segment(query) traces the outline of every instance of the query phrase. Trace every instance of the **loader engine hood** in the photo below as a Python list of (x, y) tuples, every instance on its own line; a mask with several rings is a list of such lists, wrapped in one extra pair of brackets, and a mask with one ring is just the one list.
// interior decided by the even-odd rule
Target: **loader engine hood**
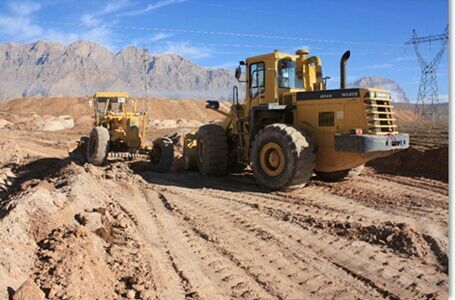
[[(332, 108), (339, 107), (343, 107), (342, 110), (351, 115), (345, 115), (345, 120), (354, 120), (353, 123), (347, 122), (342, 123), (347, 126), (341, 130), (346, 132), (354, 128), (361, 128), (365, 134), (374, 134), (378, 135), (397, 134), (398, 130), (392, 104), (391, 94), (387, 90), (371, 88), (350, 88), (346, 89), (338, 89), (317, 91), (299, 92), (296, 93), (296, 100), (298, 104), (303, 104), (307, 103), (314, 107), (314, 105), (325, 111), (330, 112)], [(337, 133), (341, 128), (337, 128)], [(352, 124), (352, 128), (348, 125)]]
[(341, 89), (329, 90), (317, 91), (301, 92), (297, 92), (296, 95), (296, 100), (299, 101), (309, 100), (322, 99), (346, 98), (360, 97), (360, 89), (358, 88), (353, 88), (351, 89)]

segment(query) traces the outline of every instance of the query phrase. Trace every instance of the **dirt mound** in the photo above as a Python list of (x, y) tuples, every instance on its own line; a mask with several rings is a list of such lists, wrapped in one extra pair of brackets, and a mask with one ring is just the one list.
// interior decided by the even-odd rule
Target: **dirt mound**
[(23, 156), (17, 144), (14, 140), (9, 140), (4, 142), (0, 143), (0, 166), (6, 165), (7, 164), (11, 164), (18, 163), (22, 160)]
[(337, 234), (351, 238), (361, 239), (370, 243), (376, 243), (385, 245), (391, 249), (407, 256), (418, 256), (422, 257), (428, 255), (429, 249), (422, 237), (413, 229), (406, 224), (395, 224), (388, 222), (378, 225), (363, 226), (358, 223), (352, 223), (346, 222), (344, 223), (331, 223), (329, 225)]
[[(56, 117), (58, 116), (67, 115), (76, 120), (76, 124), (88, 122), (88, 119), (79, 119), (85, 116), (91, 117), (93, 114), (93, 108), (90, 104), (91, 97), (46, 97), (44, 98), (22, 98), (0, 103), (0, 110), (8, 121), (15, 122), (15, 116), (31, 116), (35, 114), (41, 116), (48, 115)], [(138, 109), (146, 111), (149, 120), (194, 120), (205, 123), (211, 120), (221, 119), (222, 115), (211, 110), (205, 109), (206, 101), (182, 99), (180, 100), (168, 99), (140, 99)], [(229, 110), (230, 103), (226, 102), (220, 102), (220, 107), (225, 110)]]
[(61, 130), (70, 129), (74, 127), (74, 122), (73, 118), (67, 115), (63, 115), (55, 117), (48, 115), (41, 116), (41, 115), (34, 114), (29, 117), (18, 118), (14, 124), (14, 128), (21, 130), (27, 130), (50, 131), (57, 131)]
[[(73, 225), (74, 226), (67, 226), (53, 230), (48, 237), (39, 242), (38, 258), (35, 268), (37, 273), (36, 280), (43, 291), (45, 291), (48, 299), (59, 299), (66, 298), (85, 299), (92, 298), (103, 299), (114, 298), (115, 293), (110, 287), (114, 286), (115, 280), (114, 276), (103, 259), (104, 250), (102, 241), (98, 240), (85, 229), (81, 227)], [(52, 274), (51, 278), (48, 274)]]
[(30, 279), (27, 279), (14, 294), (12, 298), (12, 300), (27, 300), (31, 299), (38, 300), (43, 300), (45, 299), (45, 295), (42, 290), (38, 287), (34, 281)]
[(395, 118), (396, 118), (398, 123), (400, 124), (414, 122), (418, 119), (414, 111), (409, 110), (405, 109), (396, 108), (394, 111), (395, 111)]
[(31, 115), (35, 114), (43, 116), (44, 115), (58, 116), (63, 115), (68, 115), (72, 117), (79, 117), (82, 115), (88, 115), (93, 112), (89, 105), (89, 97), (83, 97), (75, 98), (69, 97), (46, 97), (42, 98), (22, 98), (0, 103), (0, 111), (16, 115)]
[[(339, 294), (344, 298), (377, 298), (383, 295), (392, 295), (396, 298), (426, 298), (431, 294), (443, 299), (447, 292), (447, 257), (446, 224), (447, 210), (430, 201), (431, 207), (413, 205), (390, 209), (389, 203), (401, 204), (396, 198), (407, 193), (447, 204), (447, 196), (424, 188), (418, 179), (411, 185), (388, 183), (389, 189), (376, 188), (382, 179), (363, 176), (356, 184), (366, 185), (361, 197), (366, 198), (379, 189), (385, 193), (374, 199), (374, 205), (367, 205), (353, 196), (349, 198), (335, 195), (325, 185), (311, 185), (302, 190), (272, 193), (263, 191), (256, 186), (250, 175), (207, 177), (194, 172), (171, 172), (164, 174), (132, 169), (125, 162), (110, 162), (107, 166), (77, 165), (64, 158), (53, 164), (48, 160), (29, 162), (26, 174), (19, 165), (16, 181), (0, 202), (0, 242), (3, 246), (0, 256), (0, 298), (21, 293), (21, 285), (34, 287), (35, 292), (44, 293), (47, 299), (118, 299), (195, 299), (230, 298), (255, 299), (312, 297), (329, 298)], [(179, 131), (175, 136), (178, 141), (184, 133)]]
[(13, 128), (13, 123), (4, 119), (0, 119), (0, 129), (9, 129)]
[(396, 153), (387, 157), (379, 158), (368, 163), (368, 165), (382, 172), (415, 176), (422, 176), (424, 177), (438, 179), (448, 181), (448, 146), (441, 146), (432, 149), (422, 150), (411, 147), (405, 150)]
[(177, 119), (178, 120), (171, 119), (173, 120), (162, 120), (154, 119), (149, 122), (148, 127), (151, 129), (164, 129), (185, 128), (197, 128), (203, 125), (203, 123), (197, 120)]

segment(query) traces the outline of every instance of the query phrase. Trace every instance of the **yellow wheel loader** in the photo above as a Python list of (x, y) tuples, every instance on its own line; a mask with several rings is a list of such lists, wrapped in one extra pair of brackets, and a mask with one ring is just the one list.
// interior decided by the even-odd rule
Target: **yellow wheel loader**
[[(315, 173), (321, 180), (334, 181), (346, 179), (359, 174), (365, 163), (376, 158), (389, 155), (401, 149), (407, 149), (410, 135), (398, 132), (390, 91), (372, 88), (346, 88), (346, 63), (350, 55), (348, 50), (342, 57), (340, 63), (340, 89), (326, 89), (327, 77), (323, 77), (321, 59), (316, 56), (309, 56), (309, 51), (301, 49), (293, 55), (276, 50), (272, 53), (251, 57), (241, 62), (235, 73), (236, 79), (246, 85), (244, 103), (238, 102), (238, 88), (234, 87), (233, 104), (229, 113), (220, 109), (218, 101), (207, 101), (207, 108), (214, 110), (225, 116), (224, 120), (218, 124), (210, 124), (200, 127), (197, 133), (187, 137), (185, 146), (188, 169), (196, 165), (200, 173), (208, 175), (220, 175), (232, 171), (240, 171), (250, 164), (258, 184), (272, 190), (278, 190), (293, 186), (305, 185)], [(243, 81), (242, 69), (246, 70)]]
[(88, 162), (97, 165), (103, 165), (107, 160), (108, 156), (129, 158), (138, 157), (146, 155), (150, 158), (152, 170), (160, 172), (167, 172), (171, 167), (173, 156), (173, 144), (172, 140), (166, 137), (159, 138), (153, 142), (153, 147), (148, 147), (144, 144), (146, 128), (146, 116), (144, 112), (138, 111), (137, 106), (137, 100), (129, 98), (127, 93), (105, 92), (99, 92), (94, 95), (93, 100), (95, 112), (95, 122), (88, 141), (86, 157)]

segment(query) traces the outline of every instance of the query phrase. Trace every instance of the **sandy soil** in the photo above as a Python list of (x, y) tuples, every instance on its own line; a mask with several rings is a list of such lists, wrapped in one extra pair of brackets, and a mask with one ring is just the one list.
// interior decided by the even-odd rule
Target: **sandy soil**
[[(411, 172), (404, 176), (369, 167), (355, 180), (337, 183), (326, 183), (313, 179), (307, 187), (289, 192), (269, 192), (258, 188), (250, 172), (220, 177), (206, 177), (194, 172), (173, 171), (166, 174), (152, 173), (144, 161), (123, 162), (114, 160), (104, 167), (77, 164), (69, 159), (67, 153), (70, 142), (79, 139), (80, 134), (73, 129), (48, 132), (0, 128), (0, 257), (0, 299), (230, 299), (446, 299), (448, 294), (448, 184), (444, 181), (418, 176)], [(165, 134), (167, 130), (161, 129), (153, 134)]]

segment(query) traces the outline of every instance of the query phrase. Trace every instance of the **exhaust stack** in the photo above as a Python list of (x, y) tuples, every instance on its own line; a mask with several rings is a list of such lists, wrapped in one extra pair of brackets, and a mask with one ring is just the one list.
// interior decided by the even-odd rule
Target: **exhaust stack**
[(349, 50), (345, 52), (341, 58), (340, 63), (340, 89), (345, 89), (346, 87), (346, 80), (347, 76), (346, 71), (346, 65), (347, 61), (350, 57), (350, 52)]

